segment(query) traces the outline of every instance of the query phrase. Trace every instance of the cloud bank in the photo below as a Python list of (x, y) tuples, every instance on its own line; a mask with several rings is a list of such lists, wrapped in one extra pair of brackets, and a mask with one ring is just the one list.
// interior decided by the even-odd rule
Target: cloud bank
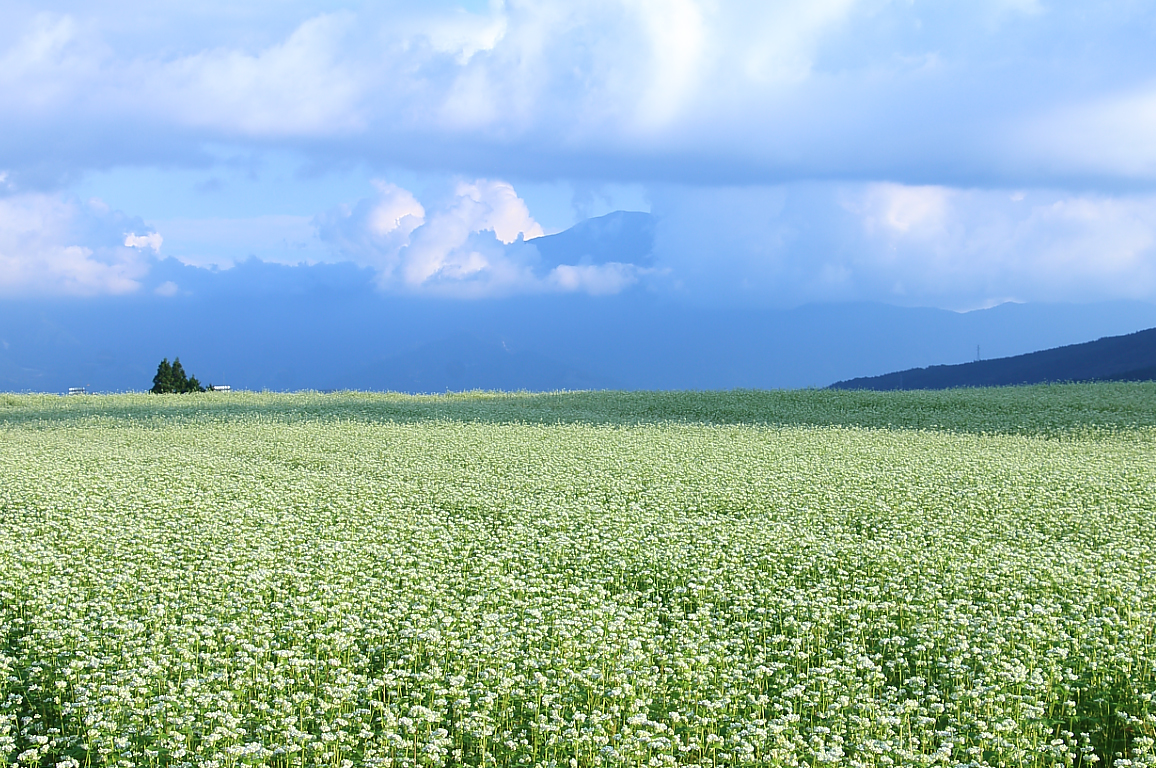
[(97, 199), (85, 203), (56, 196), (32, 193), (0, 197), (0, 296), (125, 294), (138, 290), (150, 268), (150, 259), (142, 250), (158, 251), (162, 240), (156, 233), (134, 234), (146, 230), (145, 223), (111, 210)]
[[(21, 4), (0, 0), (0, 96), (5, 118), (0, 139), (0, 292), (84, 294), (153, 291), (179, 296), (178, 280), (155, 286), (148, 280), (161, 249), (188, 264), (226, 268), (251, 256), (285, 263), (347, 261), (373, 269), (382, 292), (473, 298), (549, 292), (615, 293), (638, 288), (700, 302), (790, 306), (811, 301), (870, 300), (967, 308), (1007, 300), (1156, 299), (1156, 10), (1133, 2), (1088, 9), (1079, 3), (1007, 0), (936, 4), (859, 0), (737, 2), (733, 0), (598, 0), (576, 4), (529, 0), (495, 0), (476, 13), (451, 4), (381, 3), (338, 10), (321, 3), (227, 5), (211, 0), (189, 9), (143, 1)], [(149, 221), (77, 199), (68, 188), (97, 170), (134, 167), (216, 170), (231, 152), (255, 158), (249, 173), (259, 175), (261, 154), (288, 153), (299, 159), (302, 176), (361, 172), (361, 185), (309, 207), (283, 200), (265, 210)], [(545, 260), (534, 241), (545, 233), (524, 189), (560, 180), (588, 190), (602, 183), (642, 186), (654, 216), (653, 253)]]
[(1089, 13), (1080, 3), (997, 0), (932, 5), (854, 0), (743, 2), (711, 0), (601, 0), (578, 4), (509, 0), (478, 14), (432, 3), (417, 10), (397, 2), (333, 12), (321, 4), (255, 6), (240, 14), (210, 2), (195, 14), (143, 3), (58, 4), (53, 12), (5, 3), (9, 30), (0, 40), (0, 94), (9, 124), (0, 141), (0, 164), (26, 185), (117, 162), (195, 161), (205, 141), (293, 146), (322, 158), (396, 164), (485, 177), (554, 178), (565, 176), (676, 183), (778, 183), (810, 177), (953, 185), (1151, 185), (1156, 179), (1156, 75), (1154, 11), (1144, 4), (1118, 4)]
[(475, 295), (561, 290), (612, 294), (638, 284), (703, 303), (739, 301), (751, 305), (791, 306), (811, 302), (865, 300), (969, 309), (1009, 301), (1089, 301), (1109, 299), (1156, 299), (1156, 194), (1109, 195), (1049, 189), (989, 190), (889, 183), (810, 182), (721, 188), (672, 185), (651, 188), (655, 244), (645, 263), (635, 254), (619, 259), (612, 245), (593, 260), (544, 268), (532, 238), (542, 233), (509, 183), (482, 181), (458, 185), (453, 196), (431, 215), (407, 190), (380, 183), (378, 196), (321, 217), (322, 237), (356, 262), (380, 270), (384, 287)]
[(1050, 190), (998, 191), (878, 183), (855, 184), (813, 183), (723, 190), (671, 187), (653, 193), (657, 228), (656, 259), (668, 268), (676, 293), (701, 300), (735, 300), (750, 304), (794, 305), (817, 301), (866, 300), (967, 309), (1008, 301), (1087, 301), (1123, 298), (1153, 300), (1156, 296), (1156, 195), (1107, 196)]
[[(510, 182), (475, 178), (423, 199), (397, 184), (378, 180), (370, 197), (320, 213), (311, 222), (292, 217), (271, 218), (263, 238), (312, 236), (317, 244), (308, 261), (350, 262), (371, 269), (383, 293), (468, 298), (548, 293), (614, 294), (637, 288), (700, 304), (790, 307), (806, 303), (854, 300), (968, 309), (1009, 301), (1156, 300), (1156, 194), (1109, 195), (1044, 189), (990, 190), (889, 183), (807, 182), (722, 188), (669, 185), (651, 187), (652, 215), (628, 221), (612, 215), (548, 238)], [(129, 293), (144, 289), (166, 234), (101, 204), (34, 192), (0, 197), (0, 290), (7, 295)], [(192, 266), (205, 266), (201, 252), (166, 248), (166, 254)], [(229, 245), (244, 233), (218, 223), (218, 233)], [(175, 284), (159, 290), (163, 296), (179, 293)], [(292, 249), (283, 263), (300, 263)]]
[(468, 182), (461, 181), (429, 211), (409, 191), (391, 183), (376, 181), (376, 196), (326, 212), (315, 221), (322, 240), (331, 245), (340, 256), (378, 271), (380, 286), (385, 290), (460, 297), (483, 297), (549, 292), (617, 293), (636, 282), (641, 270), (638, 265), (616, 262), (545, 265), (533, 241), (545, 234), (511, 184), (504, 181), (480, 179)]

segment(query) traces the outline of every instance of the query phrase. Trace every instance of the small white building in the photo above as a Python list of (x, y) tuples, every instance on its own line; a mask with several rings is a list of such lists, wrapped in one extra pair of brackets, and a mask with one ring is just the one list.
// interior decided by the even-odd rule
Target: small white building
[(69, 387), (68, 390), (67, 395), (71, 396), (76, 395), (83, 395), (87, 394), (85, 387)]
[(219, 392), (231, 392), (231, 386), (227, 385), (214, 385), (210, 387), (210, 391)]

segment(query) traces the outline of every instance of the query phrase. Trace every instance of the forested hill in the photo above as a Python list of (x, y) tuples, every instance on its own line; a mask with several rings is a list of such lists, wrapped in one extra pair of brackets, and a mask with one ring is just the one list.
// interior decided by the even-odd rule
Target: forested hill
[(1106, 337), (1090, 342), (1054, 348), (1027, 354), (961, 364), (909, 369), (878, 376), (857, 378), (836, 382), (830, 388), (879, 390), (944, 389), (958, 387), (981, 387), (1056, 382), (1156, 380), (1156, 328), (1125, 335)]

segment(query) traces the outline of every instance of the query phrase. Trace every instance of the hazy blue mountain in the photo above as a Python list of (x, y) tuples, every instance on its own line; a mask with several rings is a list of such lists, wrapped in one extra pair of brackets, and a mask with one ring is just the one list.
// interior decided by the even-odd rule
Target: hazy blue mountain
[(425, 343), (405, 352), (381, 358), (363, 367), (355, 369), (334, 380), (331, 388), (431, 393), (477, 389), (514, 391), (519, 390), (543, 391), (616, 388), (617, 384), (611, 379), (592, 375), (534, 352), (518, 352), (499, 341), (481, 339), (471, 334), (463, 333), (437, 341)]
[(351, 388), (432, 391), (489, 387), (537, 389), (599, 387), (645, 389), (821, 386), (862, 374), (874, 375), (929, 363), (950, 364), (974, 359), (977, 343), (988, 357), (1015, 354), (1156, 325), (1156, 307), (1144, 304), (1020, 305), (966, 313), (865, 304), (818, 305), (778, 311), (745, 311), (685, 307), (636, 293), (613, 297), (547, 297), (499, 301), (460, 302), (405, 299), (358, 290), (333, 294), (289, 291), (245, 298), (231, 291), (172, 297), (101, 298), (82, 301), (0, 302), (0, 388), (10, 391), (63, 391), (71, 385), (103, 390), (147, 389), (160, 358), (179, 356), (188, 371), (203, 381), (251, 389)]
[[(147, 390), (160, 359), (179, 356), (187, 371), (207, 383), (275, 390), (346, 388), (433, 391), (480, 388), (529, 389), (604, 387), (651, 389), (790, 388), (812, 386), (922, 366), (974, 361), (978, 344), (984, 358), (1003, 357), (1156, 327), (1156, 305), (1138, 301), (1075, 305), (1008, 305), (967, 313), (871, 304), (810, 305), (783, 311), (690, 306), (641, 287), (611, 297), (562, 294), (473, 301), (426, 299), (384, 294), (375, 288), (373, 271), (347, 264), (288, 267), (251, 260), (221, 271), (192, 268), (170, 259), (155, 264), (147, 291), (124, 297), (0, 300), (0, 390), (62, 392), (72, 385), (107, 391)], [(649, 248), (647, 214), (611, 214), (550, 237), (544, 253), (565, 263), (591, 259), (642, 261)], [(168, 280), (180, 286), (176, 296), (156, 296), (151, 289)]]
[(855, 378), (834, 383), (831, 388), (884, 390), (939, 389), (962, 387), (982, 387), (1061, 382), (1104, 381), (1132, 381), (1156, 379), (1156, 328), (1148, 330), (1014, 356), (954, 365), (944, 365), (904, 370), (879, 376)]

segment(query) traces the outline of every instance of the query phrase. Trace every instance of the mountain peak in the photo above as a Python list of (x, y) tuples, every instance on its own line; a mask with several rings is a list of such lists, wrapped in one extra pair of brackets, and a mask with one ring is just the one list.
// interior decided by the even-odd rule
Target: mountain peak
[(654, 217), (648, 212), (616, 211), (605, 215), (585, 220), (562, 232), (529, 240), (527, 244), (536, 248), (545, 266), (551, 268), (559, 265), (602, 264), (613, 262), (647, 266), (652, 264), (655, 233)]

